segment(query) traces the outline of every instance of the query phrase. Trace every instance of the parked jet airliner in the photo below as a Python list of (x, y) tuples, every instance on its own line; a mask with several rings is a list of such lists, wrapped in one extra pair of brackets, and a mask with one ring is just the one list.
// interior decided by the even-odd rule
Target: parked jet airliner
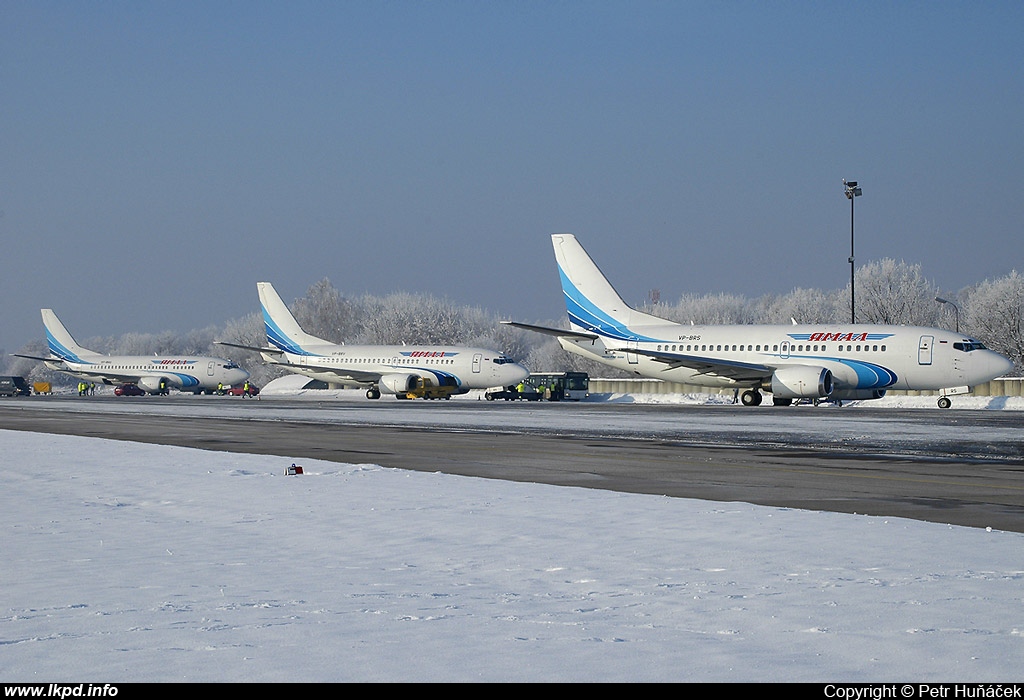
[(760, 405), (763, 391), (772, 393), (774, 405), (790, 405), (794, 399), (833, 400), (880, 399), (888, 389), (940, 391), (939, 407), (950, 407), (950, 395), (968, 393), (972, 387), (1010, 372), (1013, 363), (972, 338), (938, 328), (855, 324), (686, 326), (632, 309), (625, 303), (572, 234), (554, 234), (552, 240), (571, 330), (547, 328), (509, 321), (503, 323), (555, 336), (565, 350), (643, 376), (674, 382), (741, 389), (743, 405)]
[(366, 398), (377, 399), (383, 392), (401, 397), (420, 396), (427, 398), (449, 398), (454, 394), (464, 394), (470, 390), (515, 384), (529, 376), (528, 370), (499, 352), (479, 348), (444, 346), (374, 346), (340, 345), (309, 335), (303, 331), (270, 282), (259, 282), (257, 286), (262, 308), (269, 347), (252, 347), (225, 342), (221, 344), (260, 352), (266, 362), (279, 365), (292, 372), (327, 382), (367, 384)]
[(250, 374), (231, 361), (214, 357), (173, 355), (169, 356), (119, 356), (105, 355), (80, 347), (51, 309), (42, 309), (41, 313), (51, 357), (18, 356), (42, 361), (51, 369), (65, 372), (81, 379), (109, 384), (135, 384), (150, 394), (165, 393), (171, 388), (193, 393), (209, 392), (217, 389), (219, 385), (229, 386), (244, 383)]

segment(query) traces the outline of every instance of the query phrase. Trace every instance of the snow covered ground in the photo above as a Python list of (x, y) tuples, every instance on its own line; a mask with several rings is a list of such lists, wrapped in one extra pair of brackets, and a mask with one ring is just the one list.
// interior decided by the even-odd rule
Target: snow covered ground
[(302, 460), (304, 475), (286, 476), (289, 459), (0, 430), (4, 459), (0, 589), (0, 680), (7, 682), (263, 681), (1019, 681), (1024, 644), (1024, 535), (911, 521), (637, 495)]

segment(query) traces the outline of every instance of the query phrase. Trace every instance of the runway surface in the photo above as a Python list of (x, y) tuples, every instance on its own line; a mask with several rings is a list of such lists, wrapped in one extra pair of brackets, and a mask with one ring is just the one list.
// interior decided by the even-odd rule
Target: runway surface
[(35, 397), (0, 401), (0, 428), (71, 434), (226, 451), (282, 455), (282, 465), (305, 458), (501, 479), (721, 501), (910, 518), (943, 523), (1024, 532), (1024, 414), (1018, 411), (876, 409), (862, 406), (842, 408), (750, 408), (727, 406), (483, 402), (465, 399), (446, 402), (341, 400), (319, 401), (270, 398), (260, 401), (231, 397)]

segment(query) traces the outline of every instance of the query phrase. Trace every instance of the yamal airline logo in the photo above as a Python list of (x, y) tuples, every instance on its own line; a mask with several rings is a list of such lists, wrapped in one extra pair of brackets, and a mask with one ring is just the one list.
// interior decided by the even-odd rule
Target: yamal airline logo
[(890, 333), (866, 333), (840, 332), (836, 333), (824, 332), (814, 332), (816, 333), (794, 334), (787, 334), (793, 339), (797, 341), (822, 342), (854, 342), (877, 341), (884, 340), (894, 335)]
[(433, 351), (407, 351), (399, 353), (404, 357), (417, 358), (441, 358), (454, 357), (458, 355), (458, 352)]

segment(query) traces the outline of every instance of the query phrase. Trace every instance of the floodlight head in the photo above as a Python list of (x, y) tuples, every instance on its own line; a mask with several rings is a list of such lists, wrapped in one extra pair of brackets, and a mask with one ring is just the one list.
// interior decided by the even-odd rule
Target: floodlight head
[(943, 304), (950, 303), (945, 299), (941, 297), (935, 297), (935, 301), (939, 302), (939, 303)]

